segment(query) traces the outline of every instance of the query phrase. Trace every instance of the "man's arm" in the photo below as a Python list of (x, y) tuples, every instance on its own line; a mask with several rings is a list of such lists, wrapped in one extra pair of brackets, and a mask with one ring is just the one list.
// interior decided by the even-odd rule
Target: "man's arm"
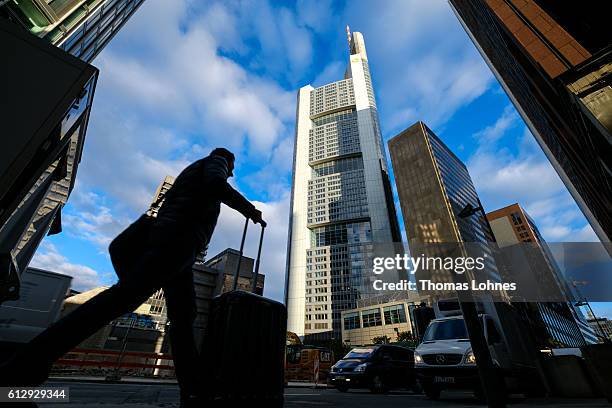
[(240, 212), (246, 217), (251, 219), (255, 222), (266, 226), (265, 220), (263, 221), (261, 212), (241, 194), (236, 190), (226, 181), (220, 184), (220, 197), (222, 202), (232, 208)]
[(252, 204), (229, 184), (227, 179), (230, 172), (227, 161), (220, 157), (214, 157), (207, 169), (208, 174), (211, 179), (211, 185), (221, 201), (230, 207), (240, 212), (246, 217), (252, 219), (254, 223), (259, 223), (264, 226), (266, 225), (262, 218), (262, 213)]

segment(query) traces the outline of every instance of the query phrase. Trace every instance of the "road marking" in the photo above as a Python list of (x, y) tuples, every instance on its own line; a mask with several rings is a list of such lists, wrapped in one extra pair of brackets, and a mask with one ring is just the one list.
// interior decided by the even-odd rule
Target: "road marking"
[(305, 394), (283, 394), (286, 396), (319, 396), (322, 394), (309, 394), (303, 393)]

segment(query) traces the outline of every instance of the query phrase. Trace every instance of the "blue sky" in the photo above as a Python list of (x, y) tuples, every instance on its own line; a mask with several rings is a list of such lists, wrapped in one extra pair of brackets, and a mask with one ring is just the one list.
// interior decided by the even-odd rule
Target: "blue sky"
[[(73, 275), (77, 290), (114, 282), (115, 277), (105, 249), (112, 238), (147, 208), (156, 188), (166, 174), (176, 175), (189, 162), (207, 154), (215, 146), (226, 146), (238, 155), (235, 185), (261, 207), (270, 224), (262, 262), (267, 295), (281, 300), (283, 291), (293, 140), (297, 89), (309, 83), (317, 86), (342, 78), (348, 57), (345, 25), (364, 33), (385, 141), (418, 120), (426, 122), (468, 166), (486, 210), (493, 210), (518, 201), (535, 220), (545, 238), (551, 242), (595, 240), (595, 235), (444, 0), (368, 2), (301, 1), (285, 3), (263, 1), (214, 2), (147, 0), (93, 63), (101, 70), (76, 187), (63, 213), (64, 233), (45, 239), (32, 264)], [(242, 221), (240, 216), (224, 208), (209, 254), (238, 245)], [(255, 231), (246, 250), (254, 253)], [(610, 316), (612, 309), (601, 307)]]

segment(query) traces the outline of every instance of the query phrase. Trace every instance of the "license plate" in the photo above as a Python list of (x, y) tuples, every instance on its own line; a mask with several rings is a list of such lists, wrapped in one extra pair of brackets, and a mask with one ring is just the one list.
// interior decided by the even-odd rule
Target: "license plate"
[(336, 376), (336, 380), (344, 380), (347, 378), (344, 376)]
[(435, 376), (434, 378), (434, 382), (437, 383), (455, 383), (455, 378), (453, 377), (449, 377)]

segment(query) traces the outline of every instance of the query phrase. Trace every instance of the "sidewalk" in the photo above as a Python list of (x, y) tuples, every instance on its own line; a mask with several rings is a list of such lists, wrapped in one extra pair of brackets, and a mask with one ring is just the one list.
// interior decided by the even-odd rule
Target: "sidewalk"
[(326, 383), (318, 383), (315, 388), (315, 383), (309, 382), (289, 382), (286, 387), (287, 388), (312, 388), (323, 389), (327, 389), (328, 387)]
[(120, 384), (118, 383), (135, 384), (157, 384), (161, 385), (166, 384), (177, 384), (177, 380), (173, 379), (152, 378), (140, 377), (134, 377), (126, 376), (116, 381), (107, 381), (105, 377), (97, 376), (50, 376), (48, 381), (57, 382), (72, 382), (95, 383), (113, 383)]
[[(132, 377), (126, 376), (117, 381), (107, 381), (104, 377), (96, 376), (51, 376), (48, 381), (59, 382), (75, 382), (92, 383), (139, 384), (168, 384), (172, 385), (177, 383), (175, 379), (148, 378), (144, 377)], [(315, 383), (309, 382), (289, 382), (286, 387), (288, 388), (316, 388), (325, 389), (329, 387), (324, 383), (320, 383), (315, 387)]]

